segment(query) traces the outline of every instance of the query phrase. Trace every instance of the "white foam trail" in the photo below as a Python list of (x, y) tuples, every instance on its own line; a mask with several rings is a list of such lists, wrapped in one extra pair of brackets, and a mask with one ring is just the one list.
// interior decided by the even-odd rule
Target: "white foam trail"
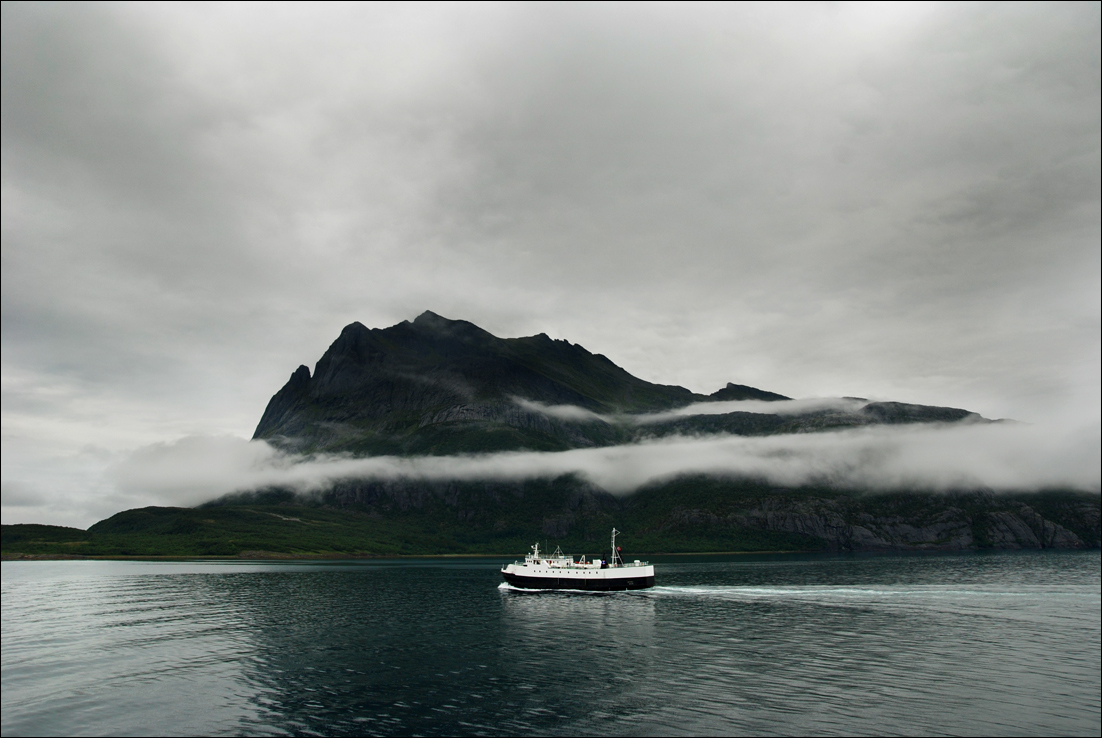
[(1076, 603), (1086, 600), (1098, 601), (1097, 588), (1086, 585), (1038, 585), (1007, 590), (1002, 586), (975, 586), (963, 589), (953, 585), (925, 585), (869, 587), (812, 586), (783, 587), (709, 586), (657, 586), (647, 591), (653, 596), (670, 597), (704, 598), (732, 602), (756, 602), (799, 603), (841, 608), (870, 607), (901, 611), (925, 610), (951, 612), (973, 611), (1004, 619), (1035, 619), (1036, 615), (1015, 612), (1022, 602), (1038, 602), (1039, 596), (1056, 608), (1059, 602)]

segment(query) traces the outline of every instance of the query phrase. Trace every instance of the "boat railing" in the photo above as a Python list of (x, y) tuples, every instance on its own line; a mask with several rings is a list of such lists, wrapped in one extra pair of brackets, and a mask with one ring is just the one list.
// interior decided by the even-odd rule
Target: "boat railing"
[(629, 568), (649, 566), (651, 562), (642, 560), (635, 560), (629, 563), (621, 562), (604, 566), (604, 561), (596, 560), (588, 563), (574, 562), (561, 563), (550, 559), (535, 559), (532, 557), (527, 557), (523, 560), (514, 560), (514, 565), (519, 566), (535, 565), (543, 564), (553, 568), (576, 569), (619, 568)]

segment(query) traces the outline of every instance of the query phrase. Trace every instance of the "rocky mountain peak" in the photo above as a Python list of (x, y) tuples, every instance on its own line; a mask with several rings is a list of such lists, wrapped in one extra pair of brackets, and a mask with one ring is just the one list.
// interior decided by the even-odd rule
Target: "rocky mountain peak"
[(347, 325), (311, 371), (301, 365), (267, 406), (253, 437), (291, 444), (297, 449), (358, 454), (446, 454), (528, 449), (552, 451), (621, 444), (658, 436), (727, 433), (754, 435), (825, 430), (866, 425), (957, 421), (977, 418), (966, 410), (890, 403), (871, 403), (857, 411), (809, 411), (803, 414), (771, 413), (762, 408), (721, 413), (701, 413), (654, 423), (608, 422), (541, 411), (539, 407), (575, 406), (606, 416), (656, 413), (710, 401), (782, 401), (789, 397), (733, 382), (706, 397), (682, 387), (654, 384), (635, 377), (600, 354), (593, 354), (576, 344), (551, 339), (543, 333), (525, 338), (498, 338), (468, 321), (449, 319), (427, 310), (411, 322), (405, 321), (387, 328), (370, 329), (357, 322)]
[(445, 327), (457, 321), (453, 321), (443, 317), (429, 310), (426, 310), (414, 319), (413, 324), (419, 327), (428, 329)]
[(709, 400), (720, 401), (733, 401), (748, 400), (771, 401), (787, 400), (792, 399), (780, 394), (762, 390), (752, 387), (728, 382), (725, 387), (709, 395)]
[(426, 310), (413, 321), (412, 326), (420, 332), (429, 334), (435, 338), (457, 340), (467, 343), (480, 343), (495, 342), (501, 340), (474, 324), (463, 320), (452, 320)]
[(309, 368), (301, 364), (291, 376), (288, 382), (288, 386), (293, 387), (305, 387), (310, 383), (311, 375)]

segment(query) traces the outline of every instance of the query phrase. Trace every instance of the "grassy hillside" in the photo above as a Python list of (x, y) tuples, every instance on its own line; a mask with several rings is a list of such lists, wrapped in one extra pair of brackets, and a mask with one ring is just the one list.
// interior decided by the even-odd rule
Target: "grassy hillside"
[(436, 485), (344, 486), (322, 497), (305, 499), (280, 491), (237, 497), (199, 508), (146, 508), (124, 511), (86, 530), (34, 525), (3, 526), (3, 555), (154, 556), (250, 556), (266, 554), (302, 556), (478, 554), (521, 555), (534, 541), (575, 554), (603, 554), (612, 525), (621, 530), (625, 554), (735, 551), (783, 551), (1075, 547), (1099, 547), (1099, 496), (1065, 491), (1000, 496), (982, 492), (950, 494), (908, 493), (874, 494), (816, 488), (783, 490), (752, 482), (689, 477), (653, 486), (620, 500), (570, 477), (514, 484), (472, 483)]
[[(606, 542), (587, 541), (577, 534), (556, 538), (534, 531), (527, 535), (513, 531), (488, 532), (472, 535), (457, 524), (442, 529), (426, 520), (382, 520), (365, 515), (307, 507), (267, 506), (229, 506), (211, 509), (163, 508), (155, 507), (126, 511), (75, 535), (56, 535), (51, 526), (39, 526), (33, 535), (20, 530), (29, 526), (3, 526), (3, 555), (23, 554), (121, 557), (165, 556), (259, 556), (277, 554), (296, 556), (362, 556), (468, 554), (520, 555), (537, 539), (576, 553), (600, 554), (608, 547)], [(626, 537), (626, 554), (641, 552), (797, 550), (820, 550), (822, 544), (797, 536), (749, 531), (747, 535), (689, 535)]]

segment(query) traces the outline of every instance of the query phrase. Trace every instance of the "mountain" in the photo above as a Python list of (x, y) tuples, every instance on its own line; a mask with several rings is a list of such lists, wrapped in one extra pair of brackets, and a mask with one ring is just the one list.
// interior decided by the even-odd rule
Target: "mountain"
[(895, 403), (853, 402), (851, 407), (828, 407), (796, 413), (743, 412), (706, 412), (668, 416), (654, 415), (702, 403), (741, 401), (781, 402), (791, 399), (780, 394), (732, 383), (708, 396), (694, 393), (684, 387), (655, 384), (639, 379), (600, 354), (592, 354), (580, 345), (539, 336), (501, 339), (471, 323), (427, 313), (385, 329), (370, 329), (357, 322), (346, 326), (315, 366), (314, 372), (301, 365), (269, 402), (252, 437), (303, 452), (343, 452), (361, 455), (396, 454), (445, 454), (523, 449), (551, 451), (626, 443), (644, 438), (687, 433), (731, 433), (745, 435), (814, 431), (881, 423), (944, 422), (981, 418), (967, 410)]
[[(521, 552), (537, 538), (576, 553), (598, 551), (612, 525), (625, 532), (624, 545), (637, 552), (949, 550), (985, 548), (1097, 548), (1102, 542), (1100, 495), (1064, 489), (997, 495), (979, 488), (933, 493), (924, 490), (862, 491), (818, 485), (784, 489), (759, 480), (698, 475), (658, 481), (619, 498), (572, 473), (553, 478), (502, 480), (345, 479), (311, 495), (275, 488), (237, 492), (196, 508), (146, 508), (121, 512), (82, 531), (48, 526), (3, 526), (3, 556), (313, 556)], [(311, 371), (301, 365), (267, 405), (254, 436), (291, 451), (363, 454), (439, 454), (520, 449), (555, 451), (626, 443), (666, 435), (724, 433), (755, 435), (816, 432), (875, 424), (989, 422), (968, 410), (848, 398), (800, 402), (776, 393), (732, 383), (709, 395), (640, 380), (598, 353), (544, 335), (502, 340), (472, 324), (425, 312), (414, 321), (374, 330), (355, 322), (344, 329)]]

